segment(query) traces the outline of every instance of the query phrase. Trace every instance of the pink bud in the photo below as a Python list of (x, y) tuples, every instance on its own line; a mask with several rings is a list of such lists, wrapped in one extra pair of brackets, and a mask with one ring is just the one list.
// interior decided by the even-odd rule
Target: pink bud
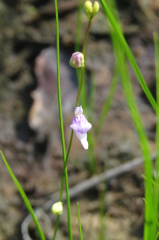
[(69, 64), (74, 68), (77, 68), (84, 67), (84, 57), (83, 53), (79, 52), (76, 52), (72, 54)]

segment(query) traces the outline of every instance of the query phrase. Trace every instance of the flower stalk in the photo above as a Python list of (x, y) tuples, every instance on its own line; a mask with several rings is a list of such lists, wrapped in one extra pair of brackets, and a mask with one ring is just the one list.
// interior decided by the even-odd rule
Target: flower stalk
[(91, 18), (88, 23), (87, 30), (86, 28), (86, 33), (85, 37), (83, 50), (84, 62), (84, 67), (81, 68), (81, 75), (80, 82), (77, 95), (76, 102), (76, 107), (78, 106), (80, 97), (83, 84), (84, 80), (85, 69), (86, 59), (86, 48), (88, 40), (89, 32), (91, 24)]
[[(58, 11), (57, 0), (55, 0), (55, 6), (56, 24), (56, 38), (57, 56), (57, 82), (58, 100), (59, 116), (60, 122), (61, 136), (62, 144), (63, 158), (64, 166), (65, 166), (66, 158), (65, 141), (64, 134), (63, 121), (62, 110), (61, 95), (60, 78), (60, 58), (59, 51), (60, 53), (59, 42), (59, 28), (58, 15)], [(70, 201), (69, 194), (68, 177), (67, 171), (67, 167), (64, 168), (64, 170), (65, 186), (66, 192), (67, 204), (68, 220), (68, 224), (69, 240), (72, 240), (72, 236), (71, 219)], [(55, 233), (53, 237), (54, 240), (55, 238), (56, 233)]]
[[(80, 67), (81, 67), (81, 74), (79, 86), (77, 95), (76, 100), (76, 107), (78, 107), (81, 93), (82, 87), (83, 86), (85, 70), (86, 48), (88, 40), (89, 32), (91, 24), (91, 21), (95, 14), (93, 16), (93, 13), (91, 17), (88, 17), (88, 23), (86, 31), (84, 43), (83, 50), (83, 61)], [(65, 180), (66, 190), (67, 202), (68, 210), (68, 214), (70, 214), (70, 207), (69, 196), (67, 196), (67, 192), (69, 194), (68, 190), (69, 186), (68, 185), (67, 168), (67, 164), (71, 148), (72, 144), (73, 136), (73, 131), (72, 129), (71, 134), (68, 148), (67, 153), (65, 156), (63, 174), (62, 176), (60, 194), (59, 201), (62, 201), (63, 188), (64, 184), (64, 178)], [(59, 214), (56, 221), (56, 223), (54, 233), (53, 240), (55, 240), (57, 231), (58, 230), (59, 220)], [(69, 239), (71, 240), (72, 238), (70, 226), (68, 223), (69, 227)], [(55, 6), (57, 9), (57, 0), (55, 0)], [(68, 217), (68, 221), (70, 221), (69, 216)], [(95, 12), (97, 13), (99, 9), (98, 7), (98, 10)], [(73, 64), (74, 65), (74, 63), (78, 63), (79, 64), (78, 62), (74, 62)], [(55, 27), (58, 28), (58, 25)], [(74, 67), (76, 68), (76, 66), (73, 66)], [(97, 7), (96, 5), (95, 9)], [(69, 63), (72, 64), (72, 63), (73, 62)], [(79, 67), (78, 65), (77, 67)], [(59, 39), (58, 40), (59, 42)], [(58, 51), (58, 48), (57, 49)], [(91, 126), (90, 127), (91, 129)]]

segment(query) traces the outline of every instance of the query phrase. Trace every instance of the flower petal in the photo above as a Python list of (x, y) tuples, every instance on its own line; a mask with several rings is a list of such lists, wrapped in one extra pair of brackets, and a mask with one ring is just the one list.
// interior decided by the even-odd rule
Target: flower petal
[(75, 132), (76, 135), (80, 141), (84, 149), (88, 149), (88, 144), (87, 137), (87, 133), (82, 134), (78, 132)]
[(73, 132), (78, 132), (82, 134), (86, 133), (90, 130), (92, 126), (86, 119), (83, 121), (82, 122), (79, 118), (79, 122), (77, 118), (78, 117), (74, 117), (74, 118), (71, 125), (70, 124), (70, 128), (71, 128), (75, 131)]
[(76, 107), (74, 113), (76, 115), (84, 114), (83, 113), (83, 109), (81, 105), (80, 107)]

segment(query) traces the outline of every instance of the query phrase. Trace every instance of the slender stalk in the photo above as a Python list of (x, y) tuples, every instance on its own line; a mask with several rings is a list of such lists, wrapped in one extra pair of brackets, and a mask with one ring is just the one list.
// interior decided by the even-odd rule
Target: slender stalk
[[(76, 106), (78, 106), (80, 97), (83, 84), (85, 71), (85, 65), (84, 63), (84, 67), (82, 68), (80, 81), (77, 95), (76, 102)], [(91, 24), (91, 18), (88, 23), (88, 25), (86, 31), (84, 43), (83, 52), (84, 57), (84, 61), (86, 64), (86, 49), (88, 38), (90, 28)]]
[[(63, 161), (65, 165), (66, 158), (65, 141), (64, 134), (63, 121), (62, 110), (61, 95), (60, 78), (60, 57), (59, 36), (59, 28), (58, 15), (58, 11), (57, 0), (55, 0), (55, 4), (56, 22), (56, 38), (57, 56), (57, 84), (58, 98), (59, 116), (60, 121), (61, 137), (62, 142), (63, 160)], [(65, 181), (66, 195), (67, 201), (67, 205), (68, 221), (68, 225), (69, 239), (72, 240), (72, 236), (71, 221), (71, 214), (70, 205), (69, 190), (68, 179), (67, 168), (66, 166), (64, 171)], [(54, 235), (53, 238), (54, 240)]]
[[(78, 12), (77, 19), (76, 35), (75, 48), (75, 52), (80, 51), (81, 40), (82, 32), (82, 14), (83, 4), (84, 0), (79, 0)], [(81, 98), (80, 96), (82, 106), (85, 111), (86, 108), (86, 104), (87, 106), (86, 99), (86, 86), (85, 81), (82, 87), (81, 94)], [(78, 81), (78, 85), (80, 82), (81, 69), (78, 69), (77, 67), (76, 72)]]
[[(64, 184), (65, 175), (65, 171), (67, 164), (70, 151), (72, 143), (73, 137), (73, 129), (71, 132), (71, 135), (68, 149), (66, 157), (66, 162), (65, 160), (64, 166), (62, 178), (61, 183), (60, 194), (59, 201), (62, 201), (62, 197)], [(54, 231), (53, 240), (55, 240), (59, 224), (60, 216), (59, 214), (57, 217)]]
[(78, 106), (81, 92), (83, 84), (84, 77), (85, 71), (85, 66), (84, 66), (81, 71), (81, 78), (80, 79), (78, 91), (76, 101), (76, 106)]
[(53, 240), (55, 240), (58, 229), (60, 217), (60, 215), (58, 215), (56, 221), (54, 232), (53, 236)]
[(77, 203), (77, 206), (78, 218), (79, 229), (80, 235), (80, 240), (83, 240), (82, 231), (81, 225), (80, 214), (79, 203)]
[[(82, 87), (84, 76), (85, 71), (85, 67), (83, 67), (82, 70), (80, 84), (77, 95), (76, 102), (76, 106), (78, 106), (78, 104), (79, 100)], [(67, 152), (66, 159), (64, 166), (64, 170), (66, 168), (70, 152), (72, 144), (73, 136), (73, 131), (72, 129), (69, 143), (69, 145)], [(83, 48), (84, 60), (86, 56), (86, 48), (88, 37), (90, 27), (91, 21), (92, 20), (90, 20), (87, 27), (85, 40), (84, 43), (84, 50)], [(61, 187), (60, 196), (60, 200), (62, 199), (63, 183), (64, 179), (63, 181), (63, 177), (62, 176)]]
[(81, 38), (82, 34), (81, 35), (82, 31), (82, 15), (83, 1), (85, 0), (79, 0), (78, 14), (77, 17), (76, 35), (75, 47), (75, 51), (79, 51), (81, 42)]
[[(63, 188), (64, 184), (65, 170), (66, 168), (67, 170), (67, 164), (71, 148), (72, 144), (73, 136), (73, 131), (72, 129), (69, 143), (69, 145), (66, 156), (64, 163), (64, 166), (63, 173), (61, 181), (60, 196), (59, 201), (62, 201)], [(84, 79), (85, 69), (85, 65), (82, 69), (80, 81), (79, 87), (76, 100), (76, 106), (78, 106), (81, 92), (82, 88), (82, 86)], [(87, 30), (86, 28), (86, 33), (84, 42), (84, 46), (83, 50), (84, 60), (86, 59), (86, 49), (88, 38), (91, 22), (91, 18), (88, 23)], [(53, 239), (54, 240), (55, 240), (56, 235), (58, 228), (59, 222), (59, 218), (57, 218), (55, 228)], [(66, 183), (66, 178), (65, 181)]]

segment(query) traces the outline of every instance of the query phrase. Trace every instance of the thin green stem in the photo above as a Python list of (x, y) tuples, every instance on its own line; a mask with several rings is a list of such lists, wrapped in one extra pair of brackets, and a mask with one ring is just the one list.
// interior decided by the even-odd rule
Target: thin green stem
[(84, 43), (83, 49), (84, 61), (86, 58), (86, 49), (88, 40), (89, 32), (91, 24), (91, 20), (93, 19), (90, 19), (88, 23), (88, 25), (86, 31)]
[(77, 207), (78, 217), (78, 223), (79, 227), (80, 239), (83, 240), (82, 231), (81, 225), (80, 214), (79, 203), (77, 203)]
[(73, 131), (72, 129), (71, 134), (69, 144), (66, 157), (65, 168), (67, 165), (67, 164), (70, 152), (72, 144), (73, 136)]
[(78, 91), (76, 101), (76, 106), (78, 106), (81, 92), (83, 84), (84, 77), (85, 71), (85, 67), (83, 67), (81, 71), (81, 78), (80, 79)]
[[(81, 40), (82, 34), (82, 14), (83, 4), (84, 0), (79, 0), (78, 12), (77, 19), (76, 35), (75, 48), (75, 52), (78, 51), (80, 51)], [(86, 99), (86, 85), (84, 80), (84, 83), (82, 87), (80, 99), (81, 100), (81, 104), (84, 110), (86, 109), (86, 104), (87, 106)], [(78, 80), (78, 85), (80, 82), (81, 69), (78, 69), (77, 67), (76, 72)]]
[(58, 100), (59, 116), (60, 121), (61, 137), (62, 143), (63, 159), (65, 163), (66, 150), (65, 152), (65, 142), (64, 133), (63, 122), (62, 109), (61, 94), (60, 77), (60, 55), (59, 38), (59, 28), (58, 15), (58, 11), (57, 0), (55, 0), (55, 4), (56, 18), (56, 40), (57, 56), (56, 54), (57, 60), (57, 84)]
[[(59, 26), (58, 15), (58, 11), (57, 0), (55, 0), (55, 5), (56, 23), (56, 38), (57, 56), (57, 84), (58, 98), (59, 116), (60, 121), (61, 137), (62, 142), (63, 160), (65, 166), (66, 158), (65, 141), (64, 134), (63, 121), (62, 110), (61, 95), (60, 78), (60, 57), (59, 36)], [(64, 172), (65, 180), (65, 184), (67, 203), (67, 207), (68, 221), (68, 225), (69, 239), (72, 240), (72, 236), (71, 221), (71, 213), (70, 204), (69, 191), (68, 176), (67, 172), (67, 168), (66, 166)], [(53, 240), (55, 235), (54, 233)]]
[[(79, 87), (76, 100), (76, 106), (78, 106), (78, 104), (79, 100), (82, 87), (83, 82), (84, 78), (85, 68), (84, 66), (82, 69), (81, 76), (81, 78)], [(84, 50), (83, 48), (84, 60), (86, 56), (86, 47), (88, 39), (89, 32), (91, 21), (92, 20), (90, 20), (87, 27), (85, 40), (84, 43)], [(72, 144), (73, 136), (73, 131), (72, 129), (71, 134), (69, 144), (67, 152), (66, 159), (64, 166), (64, 170), (67, 165), (68, 160)], [(61, 192), (60, 190), (60, 195), (62, 195)], [(61, 197), (62, 199), (62, 196)]]
[[(60, 200), (61, 202), (62, 198), (64, 182), (64, 175), (65, 177), (65, 185), (68, 186), (68, 182), (66, 182), (66, 175), (67, 175), (66, 173), (68, 160), (72, 144), (73, 136), (73, 130), (72, 130), (70, 138), (69, 145), (67, 152), (67, 154), (65, 158), (64, 165), (63, 173), (61, 181), (60, 196), (59, 202)], [(84, 82), (85, 67), (82, 68), (82, 69), (80, 81), (79, 87), (76, 100), (76, 106), (78, 106), (81, 92), (82, 88), (83, 80)], [(89, 20), (86, 32), (86, 34), (85, 38), (83, 51), (84, 59), (85, 61), (86, 55), (86, 47), (88, 39), (89, 32), (91, 23), (91, 20)], [(56, 231), (54, 231), (54, 233), (53, 240), (55, 240), (56, 235), (59, 223), (59, 219), (57, 218), (56, 224), (55, 227)], [(54, 1), (56, 2), (58, 0)], [(66, 194), (67, 196), (67, 191)], [(57, 26), (56, 27), (57, 29)]]
[(59, 201), (62, 201), (63, 185), (64, 185), (64, 176), (65, 172), (64, 171), (67, 166), (69, 156), (72, 144), (73, 136), (73, 131), (72, 129), (71, 133), (69, 145), (66, 157), (66, 160), (64, 166), (62, 178), (60, 192), (60, 197)]
[(56, 221), (54, 232), (53, 236), (53, 240), (55, 240), (58, 229), (60, 219), (60, 215), (58, 215)]
[(82, 34), (81, 35), (82, 31), (82, 20), (81, 22), (82, 15), (83, 1), (85, 0), (79, 0), (78, 12), (77, 19), (76, 36), (75, 47), (75, 51), (79, 51), (81, 42), (81, 38)]
[(85, 37), (83, 50), (84, 60), (85, 63), (84, 66), (81, 71), (81, 75), (78, 91), (76, 101), (76, 106), (78, 106), (80, 97), (83, 84), (84, 80), (85, 69), (86, 59), (86, 47), (87, 45), (89, 32), (91, 24), (91, 18), (88, 23), (87, 30), (86, 28), (86, 33)]

